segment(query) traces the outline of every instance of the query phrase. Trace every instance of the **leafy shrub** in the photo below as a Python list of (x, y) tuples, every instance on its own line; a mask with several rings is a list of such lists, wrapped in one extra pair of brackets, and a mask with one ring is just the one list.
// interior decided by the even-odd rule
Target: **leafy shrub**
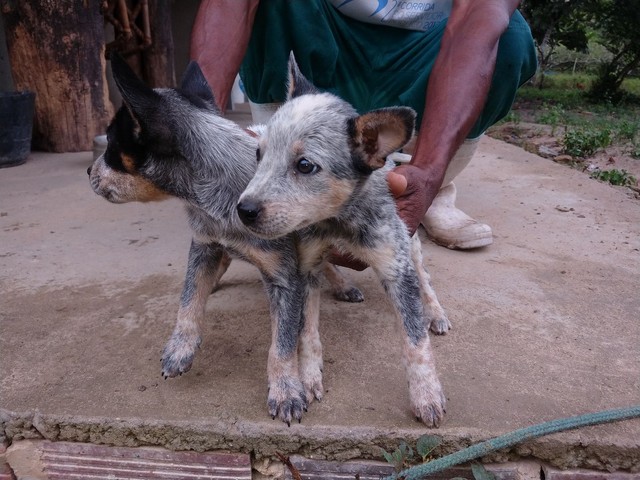
[[(441, 444), (442, 440), (439, 436), (425, 434), (418, 438), (415, 447), (415, 452), (406, 442), (402, 441), (398, 447), (392, 452), (388, 452), (382, 448), (382, 453), (387, 462), (395, 467), (396, 474), (405, 469), (410, 467), (412, 463), (418, 462), (427, 463), (432, 459), (432, 452)], [(474, 480), (496, 480), (496, 476), (482, 465), (474, 462), (471, 466)], [(464, 478), (456, 477), (450, 480), (465, 480)]]
[(383, 456), (387, 462), (395, 467), (396, 472), (399, 472), (410, 466), (413, 459), (414, 455), (412, 448), (407, 445), (406, 442), (401, 442), (398, 448), (392, 452), (387, 452), (386, 450), (382, 450)]
[(518, 125), (521, 121), (521, 117), (518, 111), (511, 110), (501, 121), (500, 123), (512, 123)]
[(575, 157), (587, 157), (595, 153), (598, 149), (603, 148), (611, 144), (612, 138), (612, 132), (608, 129), (595, 130), (591, 129), (572, 129), (565, 132), (562, 142), (564, 147), (564, 152)]
[[(382, 453), (387, 462), (393, 465), (397, 472), (409, 467), (414, 460), (414, 450), (404, 441), (392, 452), (388, 452), (383, 449)], [(432, 452), (441, 442), (441, 437), (425, 434), (417, 439), (416, 448), (416, 452), (419, 456), (419, 459), (424, 463), (428, 461)]]
[(555, 135), (556, 130), (559, 125), (566, 124), (566, 113), (563, 107), (559, 105), (555, 105), (549, 106), (545, 103), (542, 108), (542, 112), (537, 118), (537, 122), (540, 123), (550, 125), (552, 128), (552, 135)]
[(619, 139), (634, 140), (635, 137), (638, 131), (638, 124), (639, 123), (627, 120), (622, 120), (619, 124), (617, 128), (617, 133), (616, 135)]
[(605, 102), (613, 105), (617, 105), (621, 103), (624, 97), (624, 93), (621, 89), (621, 80), (615, 64), (609, 63), (603, 63), (598, 70), (597, 77), (589, 89), (588, 96), (593, 100), (597, 102)]
[(591, 177), (601, 181), (607, 182), (613, 185), (622, 186), (635, 186), (637, 183), (637, 179), (624, 169), (598, 170), (593, 171), (590, 175)]

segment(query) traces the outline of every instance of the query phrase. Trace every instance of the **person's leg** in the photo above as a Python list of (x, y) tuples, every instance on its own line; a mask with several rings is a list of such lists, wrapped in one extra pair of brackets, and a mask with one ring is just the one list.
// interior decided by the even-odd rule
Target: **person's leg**
[(214, 94), (217, 105), (223, 113), (227, 107), (235, 78), (243, 58), (251, 35), (254, 16), (259, 0), (202, 0), (199, 5), (191, 33), (190, 44), (190, 59), (198, 63), (206, 78)]
[(493, 235), (491, 227), (474, 219), (455, 206), (457, 192), (453, 180), (471, 161), (477, 149), (480, 138), (465, 140), (452, 159), (446, 171), (442, 187), (422, 220), (422, 224), (429, 238), (437, 244), (453, 249), (472, 249), (486, 246), (491, 244), (493, 240)]
[(249, 105), (253, 123), (259, 125), (263, 125), (267, 124), (270, 119), (277, 110), (282, 104), (282, 102), (261, 103), (257, 103), (249, 99)]
[(439, 39), (446, 24), (428, 34), (420, 32), (364, 23), (342, 15), (325, 0), (306, 0), (302, 2), (283, 0), (269, 0), (261, 3), (255, 17), (254, 29), (240, 71), (247, 97), (256, 107), (255, 111), (273, 109), (273, 105), (283, 102), (286, 96), (287, 66), (289, 53), (293, 51), (301, 71), (316, 87), (333, 93), (348, 101), (361, 113), (377, 108), (398, 105), (412, 105), (417, 111), (422, 110), (412, 104), (415, 95), (406, 96), (407, 92), (421, 91), (417, 96), (423, 103), (428, 75), (439, 49)]
[(510, 109), (516, 94), (517, 89), (535, 73), (536, 65), (536, 56), (529, 28), (518, 11), (513, 16), (508, 29), (500, 40), (498, 56), (491, 89), (483, 112), (471, 131), (470, 136), (463, 144), (453, 158), (446, 172), (442, 187), (423, 219), (422, 224), (427, 234), (434, 242), (452, 249), (471, 249), (490, 245), (494, 239), (490, 225), (478, 222), (455, 207), (456, 189), (453, 180), (470, 162), (477, 148), (480, 137), (488, 127), (494, 124), (506, 115)]
[(255, 19), (253, 31), (239, 72), (250, 104), (253, 122), (265, 124), (286, 98), (287, 68), (289, 53), (293, 51), (300, 68), (310, 81), (317, 85), (327, 85), (332, 83), (338, 49), (331, 30), (325, 18), (324, 0), (306, 0), (302, 2), (293, 2), (286, 0), (267, 0), (260, 3)]

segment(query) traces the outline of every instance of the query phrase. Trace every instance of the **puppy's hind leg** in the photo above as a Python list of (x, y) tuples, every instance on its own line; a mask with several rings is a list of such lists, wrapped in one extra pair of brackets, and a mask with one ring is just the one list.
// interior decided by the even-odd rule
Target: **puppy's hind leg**
[(165, 378), (178, 376), (190, 370), (195, 353), (201, 342), (200, 329), (200, 322), (203, 317), (207, 299), (212, 289), (214, 283), (219, 275), (221, 263), (226, 255), (224, 249), (221, 245), (213, 243), (209, 244), (199, 243), (193, 239), (189, 253), (187, 271), (180, 302), (176, 324), (172, 334), (164, 348), (161, 361), (162, 369), (162, 374)]
[(215, 292), (218, 289), (220, 280), (229, 267), (231, 262), (231, 258), (228, 253), (224, 251), (220, 261), (217, 266), (212, 275), (212, 288), (211, 293)]
[(358, 288), (349, 282), (347, 278), (341, 273), (338, 267), (326, 261), (323, 267), (323, 271), (326, 278), (331, 286), (334, 297), (339, 300), (345, 302), (356, 303), (364, 301), (364, 296)]
[(420, 282), (421, 297), (424, 304), (425, 314), (430, 330), (434, 333), (440, 335), (445, 334), (450, 330), (452, 326), (444, 310), (438, 300), (435, 292), (431, 285), (430, 276), (423, 262), (422, 246), (417, 232), (411, 239), (411, 258)]

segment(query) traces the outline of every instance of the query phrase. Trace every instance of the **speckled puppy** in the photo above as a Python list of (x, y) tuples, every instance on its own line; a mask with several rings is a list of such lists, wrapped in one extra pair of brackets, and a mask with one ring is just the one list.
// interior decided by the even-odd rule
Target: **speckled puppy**
[[(429, 426), (438, 426), (444, 416), (445, 398), (436, 371), (428, 334), (429, 326), (435, 333), (443, 334), (450, 328), (450, 324), (430, 285), (430, 280), (422, 262), (421, 246), (417, 235), (411, 238), (398, 214), (386, 181), (386, 156), (402, 147), (414, 134), (415, 112), (409, 108), (389, 108), (358, 115), (351, 105), (330, 93), (321, 93), (302, 76), (292, 55), (289, 64), (289, 99), (273, 116), (259, 142), (257, 172), (240, 198), (237, 212), (247, 227), (263, 238), (279, 238), (298, 230), (301, 237), (301, 269), (308, 277), (311, 292), (306, 296), (307, 324), (318, 320), (318, 275), (325, 256), (334, 245), (369, 264), (377, 273), (402, 323), (403, 358), (408, 378), (411, 405), (416, 416)], [(305, 360), (306, 365), (314, 365), (319, 379), (322, 360), (318, 351), (300, 349), (300, 354), (316, 360)], [(316, 342), (305, 337), (314, 333), (303, 331), (301, 338), (305, 345), (314, 346)]]
[[(221, 117), (215, 106), (213, 95), (197, 64), (189, 64), (180, 89), (152, 89), (143, 84), (120, 57), (113, 56), (112, 71), (124, 103), (107, 130), (108, 144), (105, 154), (97, 159), (89, 169), (90, 183), (94, 191), (113, 203), (160, 200), (176, 196), (184, 202), (194, 235), (189, 253), (188, 266), (175, 328), (163, 351), (161, 372), (165, 378), (181, 375), (189, 370), (201, 341), (200, 328), (208, 296), (229, 265), (231, 255), (251, 262), (260, 269), (269, 299), (272, 318), (272, 342), (268, 358), (268, 412), (286, 422), (300, 419), (310, 400), (306, 394), (318, 380), (304, 375), (309, 369), (302, 362), (299, 366), (296, 349), (300, 330), (304, 324), (303, 307), (306, 279), (300, 275), (298, 264), (297, 240), (290, 236), (272, 240), (264, 240), (253, 235), (240, 223), (235, 210), (239, 197), (254, 173), (257, 140), (234, 123)], [(361, 293), (349, 284), (330, 266), (325, 266), (338, 297), (350, 301), (362, 301)], [(306, 349), (303, 339), (299, 347)]]

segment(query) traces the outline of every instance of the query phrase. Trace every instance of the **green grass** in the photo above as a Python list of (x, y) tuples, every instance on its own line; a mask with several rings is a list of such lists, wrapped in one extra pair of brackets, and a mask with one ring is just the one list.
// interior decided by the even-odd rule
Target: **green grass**
[[(544, 97), (555, 98), (557, 94), (561, 98), (567, 96), (570, 98), (583, 96), (584, 92), (588, 91), (595, 79), (595, 75), (584, 73), (578, 73), (574, 74), (566, 73), (554, 73), (545, 76), (543, 89), (539, 89), (528, 85), (524, 86), (522, 90), (537, 90)], [(640, 104), (640, 78), (628, 78), (624, 80), (622, 89), (625, 94), (627, 102)], [(531, 93), (535, 96), (537, 94)]]

